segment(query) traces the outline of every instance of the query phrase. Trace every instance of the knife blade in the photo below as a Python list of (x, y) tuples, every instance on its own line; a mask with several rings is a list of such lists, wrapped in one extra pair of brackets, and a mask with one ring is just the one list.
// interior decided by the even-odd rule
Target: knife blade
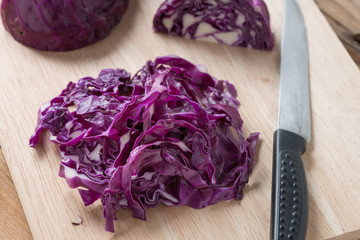
[(285, 15), (282, 35), (281, 58), (280, 81), (279, 93), (278, 128), (274, 133), (273, 152), (272, 187), (271, 208), (271, 220), (270, 239), (305, 239), (308, 219), (308, 198), (306, 178), (305, 172), (301, 156), (306, 150), (306, 142), (310, 142), (311, 136), (309, 92), (308, 53), (308, 45), (306, 29), (303, 15), (296, 0), (285, 0)]

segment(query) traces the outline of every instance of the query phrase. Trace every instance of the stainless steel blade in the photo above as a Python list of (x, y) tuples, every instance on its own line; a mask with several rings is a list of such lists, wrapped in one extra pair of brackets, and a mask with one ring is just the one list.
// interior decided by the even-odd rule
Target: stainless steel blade
[(281, 54), (280, 90), (279, 95), (279, 112), (278, 125), (280, 129), (284, 129), (298, 134), (305, 138), (306, 141), (310, 141), (311, 136), (310, 127), (309, 85), (308, 60), (308, 44), (305, 24), (303, 15), (296, 1), (294, 0), (285, 0), (285, 16), (283, 28)]

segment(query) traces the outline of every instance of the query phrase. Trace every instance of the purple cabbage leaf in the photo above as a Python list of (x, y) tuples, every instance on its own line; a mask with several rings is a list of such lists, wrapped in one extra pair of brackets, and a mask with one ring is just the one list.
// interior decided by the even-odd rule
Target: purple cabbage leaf
[(92, 0), (88, 1), (76, 0), (69, 1), (61, 0), (46, 0), (42, 1), (20, 0), (3, 0), (1, 6), (1, 17), (6, 30), (12, 35), (15, 40), (25, 45), (39, 50), (54, 51), (66, 51), (80, 48), (93, 43), (107, 36), (115, 25), (120, 21), (128, 6), (129, 0), (109, 0), (105, 1), (99, 0)]
[(247, 47), (262, 50), (271, 50), (274, 46), (274, 41), (270, 26), (270, 19), (267, 7), (263, 0), (166, 0), (159, 8), (156, 13), (153, 20), (153, 27), (156, 32), (172, 35), (207, 41), (233, 46)]

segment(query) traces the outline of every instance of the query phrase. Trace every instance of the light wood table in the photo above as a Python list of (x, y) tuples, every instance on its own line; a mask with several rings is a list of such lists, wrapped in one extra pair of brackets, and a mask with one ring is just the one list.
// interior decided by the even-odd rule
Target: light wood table
[(3, 240), (12, 239), (24, 240), (33, 239), (27, 222), (20, 202), (15, 188), (10, 175), (9, 170), (4, 157), (3, 153), (0, 147), (0, 239), (5, 239)]
[(356, 63), (360, 67), (360, 0), (315, 0), (332, 27)]
[[(322, 11), (352, 57), (359, 67), (360, 68), (360, 0), (316, 0), (317, 3)], [(33, 239), (27, 222), (13, 183), (3, 154), (0, 146), (0, 239), (11, 239), (24, 240)], [(350, 233), (343, 236), (336, 237), (336, 239), (355, 239), (354, 236), (358, 233)]]

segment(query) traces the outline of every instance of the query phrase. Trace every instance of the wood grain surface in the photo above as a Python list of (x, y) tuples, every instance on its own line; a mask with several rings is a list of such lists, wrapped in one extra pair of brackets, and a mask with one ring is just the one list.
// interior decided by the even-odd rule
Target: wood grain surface
[[(1, 70), (6, 76), (3, 81), (10, 81), (9, 85), (0, 90), (1, 111), (0, 143), (3, 147), (6, 158), (34, 237), (38, 239), (267, 239), (269, 221), (272, 131), (276, 128), (276, 117), (280, 37), (283, 6), (279, 3), (268, 3), (278, 47), (271, 53), (231, 48), (153, 34), (149, 29), (149, 12), (153, 12), (161, 1), (142, 4), (134, 0), (123, 21), (107, 39), (87, 48), (64, 54), (43, 53), (26, 48), (16, 43), (0, 27)], [(57, 176), (59, 157), (55, 146), (45, 141), (36, 151), (27, 148), (27, 139), (35, 126), (37, 106), (59, 93), (69, 79), (74, 81), (88, 74), (95, 76), (102, 67), (125, 67), (133, 72), (149, 58), (174, 52), (197, 63), (205, 63), (216, 77), (231, 80), (237, 87), (242, 104), (240, 110), (245, 122), (245, 132), (262, 131), (262, 140), (257, 159), (257, 163), (242, 201), (221, 203), (199, 211), (181, 207), (169, 208), (162, 206), (148, 210), (148, 223), (132, 219), (130, 211), (119, 212), (120, 220), (116, 222), (116, 234), (104, 233), (103, 228), (104, 223), (100, 205), (84, 208), (76, 191), (68, 188), (64, 181)], [(308, 177), (310, 208), (308, 239), (356, 239), (360, 238), (359, 193), (359, 164), (357, 160), (360, 156), (357, 144), (360, 140), (358, 123), (360, 101), (358, 95), (360, 73), (357, 69), (312, 1), (306, 0), (301, 3), (309, 29), (311, 73), (313, 139), (304, 158)], [(0, 153), (0, 239), (31, 239), (31, 235), (6, 166)], [(135, 17), (145, 19), (141, 31), (133, 30)], [(70, 224), (80, 215), (84, 217), (84, 224), (75, 227)], [(128, 39), (144, 45), (139, 51), (136, 44), (127, 44)], [(166, 45), (153, 47), (154, 41)], [(143, 40), (146, 34), (150, 34), (148, 42)], [(263, 67), (254, 71), (254, 65)], [(335, 1), (341, 5), (343, 1)]]
[(316, 0), (319, 7), (334, 30), (344, 45), (351, 56), (360, 68), (360, 0)]
[(8, 168), (3, 154), (0, 146), (0, 239), (6, 239), (31, 240), (32, 236), (27, 222), (20, 202), (16, 191)]

